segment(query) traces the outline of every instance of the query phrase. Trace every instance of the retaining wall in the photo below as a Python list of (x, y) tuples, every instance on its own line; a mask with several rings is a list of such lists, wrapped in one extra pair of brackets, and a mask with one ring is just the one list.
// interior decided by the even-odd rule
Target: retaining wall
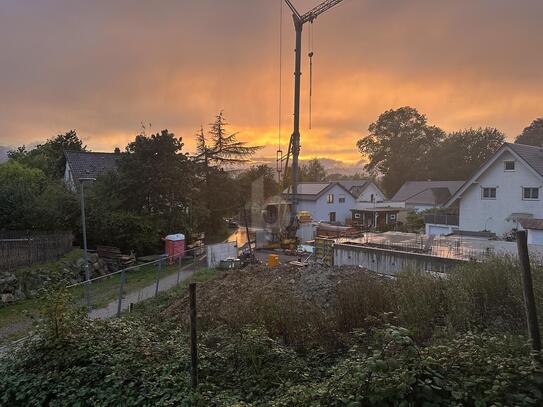
[(224, 260), (230, 258), (237, 258), (237, 249), (236, 242), (226, 242), (207, 246), (207, 264), (208, 268), (213, 268), (219, 265), (221, 260)]
[(467, 260), (453, 259), (440, 257), (423, 254), (404, 252), (379, 248), (346, 244), (335, 244), (333, 248), (333, 263), (335, 266), (350, 265), (357, 265), (379, 273), (388, 274), (392, 275), (407, 269), (438, 272), (446, 272)]

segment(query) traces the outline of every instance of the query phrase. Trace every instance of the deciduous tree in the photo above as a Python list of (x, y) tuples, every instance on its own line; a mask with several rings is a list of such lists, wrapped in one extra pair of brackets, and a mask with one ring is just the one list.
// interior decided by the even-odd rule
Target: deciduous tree
[(504, 143), (505, 137), (503, 133), (494, 128), (486, 127), (488, 128), (468, 129), (462, 130), (451, 133), (438, 145), (430, 155), (430, 169), (428, 173), (428, 177), (436, 180), (465, 180), (488, 159), (492, 156), (499, 147)]
[(543, 146), (543, 117), (534, 119), (531, 124), (527, 127), (523, 129), (522, 133), (515, 139), (515, 143), (536, 146)]
[(29, 167), (41, 169), (47, 177), (54, 179), (59, 179), (64, 175), (65, 163), (64, 151), (86, 151), (86, 147), (78, 136), (75, 130), (70, 130), (64, 134), (60, 134), (55, 137), (48, 139), (44, 144), (39, 144), (34, 148), (28, 151), (25, 145), (19, 147), (15, 150), (8, 152), (8, 157)]
[(427, 123), (427, 118), (412, 107), (402, 107), (394, 110), (389, 110), (380, 115), (378, 119), (369, 126), (369, 134), (358, 141), (357, 145), (361, 153), (369, 159), (366, 169), (383, 175), (382, 185), (388, 195), (393, 195), (405, 181), (425, 179), (428, 173), (430, 154), (445, 136), (444, 131)]

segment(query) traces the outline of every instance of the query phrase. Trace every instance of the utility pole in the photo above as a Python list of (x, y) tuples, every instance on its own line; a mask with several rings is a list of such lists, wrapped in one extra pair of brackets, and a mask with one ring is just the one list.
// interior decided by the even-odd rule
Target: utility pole
[(295, 61), (294, 84), (294, 100), (293, 131), (290, 141), (289, 150), (287, 153), (287, 159), (292, 153), (292, 166), (291, 175), (292, 179), (291, 200), (291, 213), (289, 229), (295, 231), (297, 228), (297, 221), (296, 217), (297, 211), (298, 166), (300, 147), (300, 132), (299, 128), (300, 118), (300, 104), (301, 60), (302, 34), (304, 24), (308, 22), (312, 22), (320, 15), (343, 1), (344, 0), (326, 0), (306, 13), (302, 15), (298, 12), (290, 0), (284, 0), (292, 12), (295, 31)]
[(84, 258), (85, 278), (86, 282), (85, 287), (85, 293), (86, 303), (88, 311), (92, 310), (91, 309), (90, 290), (90, 271), (88, 261), (87, 239), (86, 232), (85, 204), (84, 195), (84, 183), (87, 181), (95, 181), (95, 178), (79, 178), (81, 194), (81, 208), (82, 226), (83, 242)]

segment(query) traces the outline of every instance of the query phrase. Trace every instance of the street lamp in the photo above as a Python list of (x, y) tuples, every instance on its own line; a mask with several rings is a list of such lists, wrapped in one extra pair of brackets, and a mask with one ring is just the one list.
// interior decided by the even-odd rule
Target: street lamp
[(84, 183), (88, 181), (89, 182), (95, 181), (97, 178), (84, 177), (79, 179), (81, 192), (81, 206), (82, 226), (83, 242), (84, 256), (85, 278), (86, 283), (85, 286), (85, 293), (86, 303), (88, 311), (92, 310), (91, 309), (90, 292), (90, 272), (88, 262), (87, 244), (86, 229), (85, 209), (84, 200)]

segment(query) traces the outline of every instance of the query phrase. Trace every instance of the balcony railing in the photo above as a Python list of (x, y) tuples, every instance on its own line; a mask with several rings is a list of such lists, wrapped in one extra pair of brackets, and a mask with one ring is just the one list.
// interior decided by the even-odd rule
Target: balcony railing
[(459, 224), (459, 217), (458, 215), (450, 214), (426, 214), (425, 216), (424, 214), (424, 219), (425, 223), (433, 224), (448, 225), (453, 225), (458, 226)]

